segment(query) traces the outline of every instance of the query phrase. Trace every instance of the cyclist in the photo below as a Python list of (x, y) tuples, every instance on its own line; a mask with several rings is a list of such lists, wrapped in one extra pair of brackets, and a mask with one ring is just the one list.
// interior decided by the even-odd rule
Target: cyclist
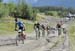
[(61, 24), (59, 23), (57, 23), (56, 27), (58, 31), (58, 35), (62, 34), (61, 33)]

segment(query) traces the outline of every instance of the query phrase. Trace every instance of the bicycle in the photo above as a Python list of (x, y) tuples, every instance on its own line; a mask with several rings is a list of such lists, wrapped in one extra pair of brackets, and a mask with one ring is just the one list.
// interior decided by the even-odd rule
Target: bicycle
[(24, 43), (25, 38), (26, 40), (26, 36), (22, 31), (17, 33), (19, 34), (16, 36), (16, 44), (18, 47), (18, 40), (20, 42), (21, 40), (23, 45)]

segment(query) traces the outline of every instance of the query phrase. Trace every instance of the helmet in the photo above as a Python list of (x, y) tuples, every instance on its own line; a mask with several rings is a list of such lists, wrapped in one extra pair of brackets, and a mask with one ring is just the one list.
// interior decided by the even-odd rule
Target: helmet
[(18, 33), (21, 33), (22, 31), (23, 30), (18, 30)]

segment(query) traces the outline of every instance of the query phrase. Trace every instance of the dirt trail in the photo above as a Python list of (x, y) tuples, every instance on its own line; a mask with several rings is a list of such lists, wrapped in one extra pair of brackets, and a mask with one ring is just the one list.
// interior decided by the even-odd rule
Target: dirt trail
[[(30, 38), (27, 38), (27, 40), (26, 39), (24, 44), (22, 44), (20, 43), (19, 46), (11, 45), (9, 46), (7, 45), (7, 46), (2, 46), (0, 48), (1, 51), (34, 51), (34, 50), (37, 50), (37, 51), (42, 49), (42, 47), (45, 47), (47, 45), (47, 42), (45, 38), (41, 37), (40, 39), (37, 40), (35, 40), (35, 37), (34, 38), (32, 37), (32, 40), (31, 37)], [(52, 44), (52, 43), (50, 45)], [(55, 44), (53, 43), (53, 44)], [(38, 48), (39, 48), (39, 49)], [(37, 50), (38, 49), (38, 50)]]

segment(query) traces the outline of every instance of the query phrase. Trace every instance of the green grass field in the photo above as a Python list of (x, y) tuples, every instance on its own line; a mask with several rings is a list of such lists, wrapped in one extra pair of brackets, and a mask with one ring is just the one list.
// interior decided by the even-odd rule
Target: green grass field
[[(10, 17), (6, 18), (1, 18), (0, 21), (0, 34), (15, 34), (16, 33), (15, 28), (14, 18)], [(34, 31), (33, 26), (33, 24), (31, 24), (27, 23), (27, 20), (23, 20), (23, 21), (25, 24), (26, 28), (26, 32), (29, 33), (33, 32)]]
[(70, 51), (75, 51), (75, 25), (74, 27), (75, 24), (72, 24), (69, 29), (69, 33), (70, 41)]

